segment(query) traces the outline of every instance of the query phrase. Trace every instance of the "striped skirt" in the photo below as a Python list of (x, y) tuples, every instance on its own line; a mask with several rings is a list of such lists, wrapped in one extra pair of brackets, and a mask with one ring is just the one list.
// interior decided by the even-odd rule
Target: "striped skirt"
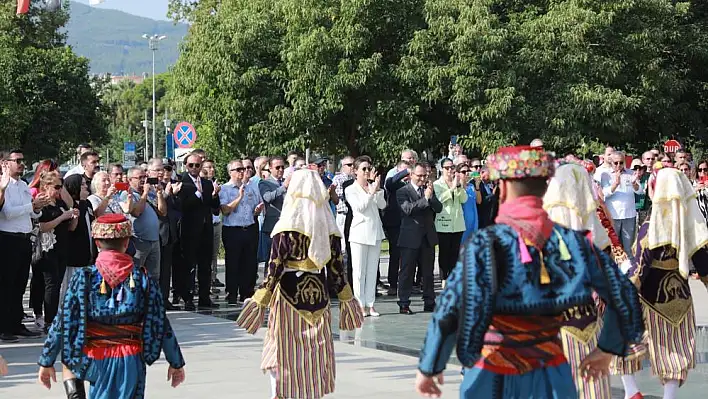
[(608, 376), (587, 381), (583, 378), (579, 372), (578, 367), (583, 359), (596, 348), (602, 321), (598, 321), (595, 325), (595, 329), (593, 335), (586, 340), (580, 338), (568, 331), (568, 328), (562, 328), (560, 333), (563, 346), (564, 353), (571, 368), (578, 395), (578, 399), (611, 399), (611, 389), (610, 380)]
[(275, 374), (275, 396), (280, 399), (290, 398), (309, 399), (316, 399), (335, 391), (335, 370), (334, 347), (331, 329), (331, 314), (329, 308), (313, 326), (298, 314), (296, 310), (283, 298), (277, 288), (270, 309), (268, 328), (265, 338), (261, 365), (261, 369)]
[[(678, 380), (681, 385), (685, 382), (689, 370), (695, 368), (695, 352), (696, 348), (695, 335), (696, 331), (695, 316), (693, 304), (680, 322), (676, 324), (671, 323), (652, 308), (643, 304), (643, 310), (646, 329), (646, 349), (653, 374), (657, 376), (663, 384), (670, 380)], [(611, 368), (611, 372), (618, 375), (633, 374), (641, 370), (643, 357), (641, 355), (631, 359), (616, 358)], [(644, 345), (639, 345), (636, 350), (640, 351)]]

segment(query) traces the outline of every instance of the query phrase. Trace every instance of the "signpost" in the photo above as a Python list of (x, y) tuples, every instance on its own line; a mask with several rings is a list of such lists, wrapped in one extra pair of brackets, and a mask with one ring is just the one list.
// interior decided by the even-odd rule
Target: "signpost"
[(667, 153), (674, 153), (683, 147), (682, 146), (677, 140), (670, 139), (672, 140), (665, 141), (667, 142), (664, 145), (664, 152)]
[(178, 148), (192, 148), (197, 138), (197, 133), (194, 127), (190, 123), (186, 122), (179, 122), (175, 128), (173, 136), (174, 137), (174, 141)]
[(134, 167), (136, 163), (137, 156), (136, 155), (136, 142), (124, 142), (123, 161), (123, 166), (126, 168)]
[(168, 132), (166, 136), (166, 153), (165, 158), (170, 159), (174, 159), (175, 142), (172, 138), (172, 134)]

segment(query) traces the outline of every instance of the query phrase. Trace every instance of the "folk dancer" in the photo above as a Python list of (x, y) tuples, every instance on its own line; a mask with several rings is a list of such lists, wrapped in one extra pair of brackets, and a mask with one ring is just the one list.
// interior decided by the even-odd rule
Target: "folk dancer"
[(158, 283), (150, 278), (145, 269), (136, 267), (131, 256), (125, 254), (132, 231), (131, 223), (121, 214), (105, 214), (92, 225), (92, 234), (98, 245), (100, 251), (94, 265), (77, 271), (72, 277), (61, 308), (49, 331), (39, 363), (39, 382), (48, 388), (57, 380), (53, 364), (61, 352), (61, 361), (76, 378), (64, 381), (68, 399), (84, 399), (86, 396), (82, 379), (91, 383), (90, 399), (144, 398), (146, 371), (146, 366), (154, 363), (163, 351), (169, 364), (168, 377), (174, 388), (184, 381), (184, 361), (175, 335), (165, 314), (162, 295)]
[[(554, 177), (550, 180), (548, 188), (543, 200), (543, 206), (552, 221), (565, 227), (578, 231), (586, 231), (595, 246), (602, 251), (609, 252), (611, 245), (610, 239), (596, 212), (597, 204), (591, 181), (591, 176), (580, 163), (564, 161), (556, 170)], [(564, 315), (565, 324), (560, 331), (564, 354), (571, 368), (578, 393), (578, 399), (611, 399), (610, 381), (608, 376), (589, 381), (583, 378), (579, 369), (582, 359), (596, 348), (602, 323), (602, 304), (595, 295), (595, 300), (583, 305), (567, 310)]]
[[(653, 192), (651, 217), (640, 227), (635, 248), (636, 263), (627, 273), (639, 290), (647, 331), (646, 346), (652, 373), (658, 377), (664, 388), (664, 399), (675, 399), (680, 386), (685, 382), (689, 370), (695, 368), (695, 337), (696, 329), (694, 309), (688, 278), (691, 263), (695, 267), (700, 279), (708, 288), (708, 229), (697, 204), (695, 191), (687, 177), (677, 169), (663, 168), (656, 172), (655, 186)], [(617, 374), (621, 374), (626, 398), (639, 399), (643, 397), (632, 374), (642, 369), (642, 358), (628, 360), (618, 360)]]
[(629, 344), (642, 338), (643, 326), (636, 290), (610, 257), (593, 245), (584, 234), (553, 223), (541, 206), (548, 179), (554, 175), (554, 161), (552, 155), (534, 147), (508, 147), (489, 157), (488, 162), (491, 178), (500, 181), (500, 207), (496, 225), (478, 231), (464, 245), (458, 264), (449, 277), (429, 326), (420, 358), (416, 387), (422, 395), (439, 397), (441, 392), (435, 381), (442, 383), (442, 373), (454, 347), (463, 366), (464, 377), (460, 390), (460, 398), (567, 398), (578, 397), (571, 370), (564, 355), (559, 331), (563, 324), (563, 314), (567, 309), (591, 303), (595, 291), (607, 304), (597, 348), (586, 357), (579, 368), (583, 377), (596, 378), (606, 371), (613, 354), (624, 355)]
[(284, 201), (281, 215), (272, 232), (272, 248), (266, 278), (252, 298), (245, 303), (237, 323), (253, 335), (264, 322), (266, 308), (271, 308), (262, 357), (261, 370), (269, 373), (273, 398), (293, 398), (310, 399), (319, 398), (334, 391), (335, 383), (335, 371), (334, 348), (330, 324), (331, 318), (328, 292), (330, 283), (338, 294), (340, 311), (340, 330), (353, 330), (362, 326), (363, 314), (346, 280), (342, 259), (340, 233), (329, 206), (329, 195), (318, 173), (312, 170), (300, 169), (293, 173)]

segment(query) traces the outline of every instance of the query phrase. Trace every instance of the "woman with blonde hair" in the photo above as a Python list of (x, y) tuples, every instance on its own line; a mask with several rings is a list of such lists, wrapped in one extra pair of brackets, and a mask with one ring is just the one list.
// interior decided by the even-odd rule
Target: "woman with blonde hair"
[(98, 171), (91, 180), (91, 191), (93, 194), (89, 195), (87, 199), (92, 206), (93, 211), (96, 218), (101, 216), (106, 213), (123, 214), (118, 201), (115, 200), (114, 195), (116, 192), (115, 186), (111, 182), (109, 174), (104, 171)]
[(236, 323), (253, 335), (263, 324), (266, 309), (270, 308), (268, 327), (265, 338), (261, 367), (270, 377), (273, 398), (317, 399), (334, 391), (335, 379), (335, 366), (329, 295), (330, 286), (338, 294), (340, 314), (339, 330), (352, 330), (361, 326), (363, 316), (346, 280), (342, 261), (340, 233), (329, 207), (329, 196), (319, 175), (314, 171), (302, 169), (293, 173), (284, 202), (281, 215), (272, 233), (272, 248), (265, 280), (252, 298), (247, 300)]

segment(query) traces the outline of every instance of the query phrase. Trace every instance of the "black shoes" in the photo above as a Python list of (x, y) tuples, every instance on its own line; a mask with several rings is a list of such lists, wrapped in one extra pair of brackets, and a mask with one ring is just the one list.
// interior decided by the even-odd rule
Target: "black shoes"
[(40, 332), (36, 331), (32, 331), (28, 329), (23, 325), (18, 330), (14, 331), (14, 335), (16, 335), (22, 337), (32, 338), (41, 336), (43, 334)]
[(187, 311), (196, 311), (196, 307), (192, 300), (188, 300), (190, 301), (185, 300), (184, 310)]
[(211, 284), (212, 287), (222, 288), (225, 287), (225, 284), (223, 283), (217, 278), (218, 279), (213, 280)]
[(67, 395), (67, 399), (86, 399), (86, 395), (85, 391), (84, 382), (83, 380), (75, 379), (70, 379), (65, 381), (64, 380), (64, 385)]
[(212, 301), (210, 299), (208, 302), (204, 301), (199, 301), (198, 306), (201, 309), (218, 309), (220, 306)]
[(5, 333), (1, 333), (3, 334), (0, 334), (0, 341), (4, 342), (5, 343), (14, 343), (19, 342), (19, 341), (18, 337), (12, 334)]
[(412, 312), (408, 306), (404, 307), (400, 307), (399, 309), (399, 313), (402, 314), (409, 315), (413, 315), (415, 314), (413, 311)]
[(164, 303), (164, 307), (166, 311), (174, 311), (180, 309), (168, 301), (165, 301)]
[(394, 297), (398, 296), (397, 295), (397, 289), (393, 288), (389, 288), (387, 292), (387, 296)]
[(428, 305), (424, 305), (424, 312), (428, 313), (433, 312), (434, 312), (435, 306), (434, 304), (430, 304)]

